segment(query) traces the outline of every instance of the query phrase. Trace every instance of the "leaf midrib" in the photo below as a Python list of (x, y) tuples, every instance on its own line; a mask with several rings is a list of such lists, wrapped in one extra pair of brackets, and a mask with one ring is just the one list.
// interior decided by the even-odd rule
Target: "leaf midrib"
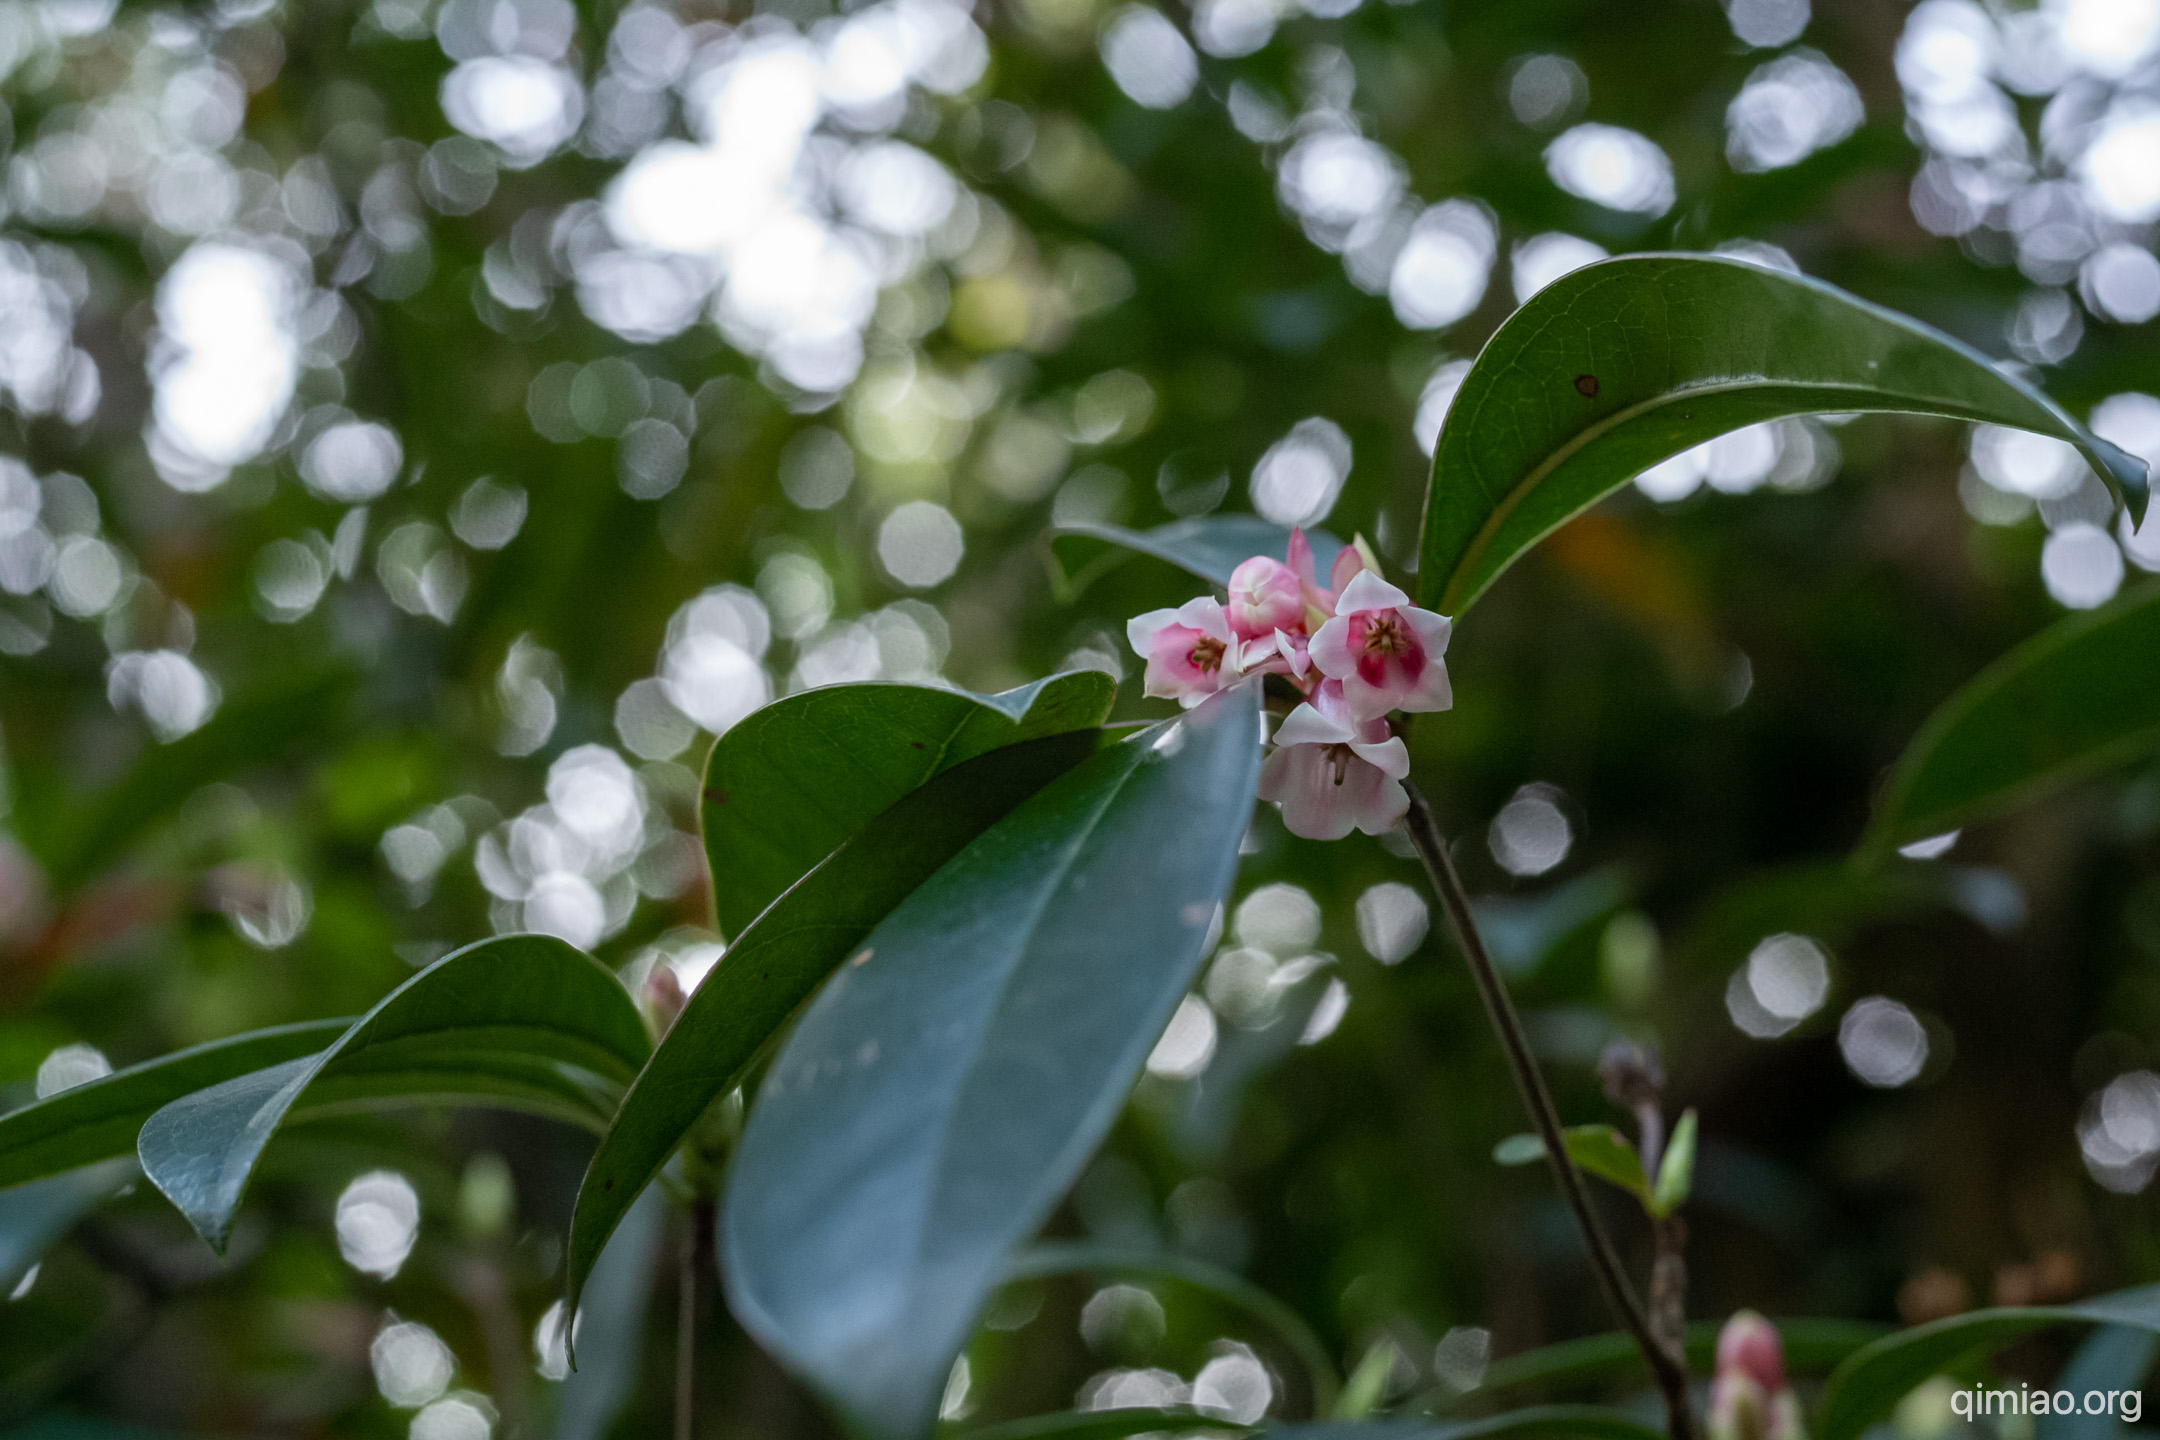
[[(1687, 399), (1758, 390), (1787, 389), (1879, 398), (1890, 392), (1843, 384), (1758, 377), (1749, 380), (1713, 382), (1667, 391), (1617, 411), (1583, 428), (1505, 491), (1486, 520), (1463, 550), (1462, 556), (1449, 575), (1440, 601), (1444, 614), (1461, 601), (1462, 576), (1471, 572), (1513, 512), (1548, 476), (1594, 441), (1635, 419)], [(1878, 405), (1826, 405), (1813, 413), (1836, 413), (1856, 409), (1879, 411), (1904, 408)], [(1908, 411), (1904, 413), (1935, 413), (1930, 411)]]

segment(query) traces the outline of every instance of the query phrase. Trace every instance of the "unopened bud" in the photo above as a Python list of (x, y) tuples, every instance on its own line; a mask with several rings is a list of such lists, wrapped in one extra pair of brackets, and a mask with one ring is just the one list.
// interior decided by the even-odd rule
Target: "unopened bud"
[(675, 972), (664, 960), (655, 964), (645, 982), (643, 1000), (655, 1033), (664, 1036), (684, 1007), (687, 997)]
[(1797, 1398), (1785, 1377), (1782, 1342), (1775, 1328), (1757, 1312), (1742, 1309), (1727, 1321), (1719, 1336), (1708, 1426), (1710, 1440), (1805, 1440)]

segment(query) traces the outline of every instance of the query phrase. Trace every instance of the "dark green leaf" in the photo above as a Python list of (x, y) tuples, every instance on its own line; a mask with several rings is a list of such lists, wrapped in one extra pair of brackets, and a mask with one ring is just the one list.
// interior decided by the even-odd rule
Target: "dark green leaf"
[(1947, 831), (2021, 803), (2038, 793), (2160, 747), (2160, 585), (2148, 585), (2098, 610), (2069, 617), (2008, 653), (1949, 698), (1928, 720), (1898, 762), (1862, 852), (1877, 857), (1893, 846)]
[(1008, 1272), (1008, 1281), (1074, 1273), (1117, 1274), (1171, 1279), (1198, 1288), (1242, 1310), (1275, 1332), (1306, 1368), (1316, 1413), (1333, 1410), (1339, 1387), (1335, 1369), (1325, 1345), (1298, 1313), (1274, 1296), (1235, 1273), (1182, 1253), (1165, 1250), (1141, 1251), (1093, 1244), (1056, 1242), (1040, 1244), (1018, 1256)]
[(1841, 1364), (1825, 1384), (1816, 1432), (1824, 1440), (1852, 1440), (1891, 1411), (1915, 1385), (1973, 1355), (1999, 1348), (2043, 1328), (2081, 1322), (2133, 1326), (2146, 1331), (2160, 1331), (2160, 1285), (2135, 1288), (2067, 1306), (1983, 1309), (1894, 1333), (1864, 1348)]
[(728, 730), (715, 744), (706, 772), (702, 823), (721, 929), (731, 937), (741, 932), (781, 894), (868, 822), (935, 774), (1005, 745), (1100, 726), (1114, 698), (1115, 683), (1103, 673), (1066, 672), (996, 696), (905, 684), (840, 685), (801, 692), (766, 706)]
[(985, 1298), (1004, 1278), (1013, 1249), (1039, 1225), (1107, 1129), (1198, 966), (1250, 820), (1260, 755), (1257, 691), (1244, 685), (1093, 757), (1018, 807), (914, 892), (869, 936), (865, 963), (843, 969), (815, 1001), (769, 1073), (736, 1155), (721, 1225), (724, 1273), (735, 1313), (766, 1348), (824, 1392), (866, 1435), (914, 1437), (930, 1429), (950, 1366)]
[(1576, 1405), (1553, 1405), (1528, 1408), (1474, 1420), (1451, 1422), (1389, 1418), (1354, 1422), (1327, 1422), (1285, 1426), (1270, 1430), (1267, 1434), (1287, 1440), (1473, 1440), (1486, 1436), (1535, 1437), (1579, 1437), (1583, 1440), (1663, 1440), (1662, 1434), (1616, 1409)]
[(761, 1050), (834, 969), (899, 902), (999, 818), (1097, 749), (1100, 732), (1079, 731), (995, 750), (945, 772), (866, 825), (793, 885), (743, 932), (695, 991), (626, 1094), (588, 1168), (579, 1192), (570, 1228), (567, 1303), (574, 1307), (587, 1270), (626, 1208), (652, 1180), (710, 1104), (734, 1087)]
[[(1059, 552), (1082, 553), (1081, 539), (1107, 542), (1117, 550), (1097, 552), (1069, 578), (1069, 591), (1078, 592), (1127, 552), (1141, 553), (1170, 563), (1219, 587), (1226, 587), (1234, 567), (1246, 559), (1263, 554), (1286, 560), (1290, 529), (1250, 514), (1223, 514), (1173, 522), (1141, 532), (1107, 524), (1079, 523), (1062, 526), (1053, 535)], [(1342, 542), (1323, 531), (1306, 532), (1314, 555), (1317, 578), (1323, 585)]]
[[(1517, 1389), (1603, 1382), (1643, 1372), (1641, 1351), (1625, 1332), (1607, 1332), (1525, 1351), (1492, 1362), (1479, 1386), (1465, 1393), (1448, 1388), (1433, 1390), (1404, 1409), (1442, 1409), (1474, 1397), (1482, 1400)], [(1784, 1345), (1788, 1370), (1798, 1375), (1826, 1371), (1889, 1332), (1883, 1325), (1848, 1320), (1799, 1318), (1776, 1322)], [(1700, 1322), (1688, 1326), (1684, 1343), (1690, 1367), (1704, 1369), (1713, 1361), (1719, 1328), (1716, 1323)]]
[(962, 1432), (956, 1440), (1054, 1440), (1122, 1440), (1128, 1436), (1196, 1431), (1234, 1435), (1253, 1434), (1253, 1428), (1196, 1410), (1180, 1407), (1127, 1407), (1110, 1410), (1061, 1412), (1039, 1415)]
[(1713, 255), (1658, 254), (1625, 257), (1586, 266), (1549, 285), (1514, 313), (1487, 343), (1456, 395), (1438, 441), (1421, 551), (1421, 603), (1446, 614), (1459, 615), (1517, 558), (1556, 528), (1658, 461), (1748, 424), (1809, 413), (1890, 411), (1939, 415), (2038, 431), (2076, 443), (2112, 487), (2143, 505), (2144, 465), (2089, 434), (2035, 387), (1945, 334), (1815, 280)]
[(136, 1173), (132, 1160), (108, 1160), (98, 1164), (54, 1175), (0, 1193), (0, 1298), (8, 1294), (25, 1273), (62, 1234)]
[(20, 1184), (103, 1160), (134, 1155), (138, 1131), (153, 1112), (175, 1099), (243, 1074), (326, 1049), (353, 1023), (349, 1018), (273, 1027), (186, 1049), (50, 1096), (0, 1117), (0, 1187)]
[(232, 1079), (166, 1104), (141, 1127), (137, 1151), (148, 1176), (220, 1253), (261, 1151), (284, 1121), (405, 1101), (481, 1104), (529, 1111), (600, 1129), (613, 1111), (614, 1088), (629, 1083), (650, 1049), (637, 1009), (610, 971), (565, 942), (546, 936), (516, 935), (493, 938), (446, 956), (395, 990), (326, 1050)]
[(1685, 1111), (1674, 1128), (1659, 1164), (1658, 1175), (1652, 1196), (1651, 1213), (1660, 1217), (1670, 1214), (1687, 1200), (1691, 1190), (1697, 1145), (1698, 1120), (1696, 1111), (1692, 1108)]

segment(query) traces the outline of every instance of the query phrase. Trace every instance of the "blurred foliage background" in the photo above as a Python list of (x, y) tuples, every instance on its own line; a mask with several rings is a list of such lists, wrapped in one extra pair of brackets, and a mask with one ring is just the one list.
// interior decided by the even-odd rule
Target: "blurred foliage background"
[[(640, 994), (655, 965), (691, 982), (718, 957), (694, 826), (709, 735), (791, 688), (880, 677), (994, 690), (1072, 666), (1121, 675), (1120, 716), (1148, 716), (1123, 620), (1191, 592), (1169, 567), (1044, 538), (1056, 520), (1150, 524), (1228, 509), (1365, 534), (1407, 581), (1435, 432), (1466, 360), (1524, 295), (1602, 252), (1722, 248), (1824, 277), (2023, 365), (2104, 436), (2160, 461), (2160, 8), (2146, 0), (1541, 3), (1009, 0), (758, 1), (242, 0), (184, 7), (14, 0), (0, 6), (8, 150), (0, 279), (0, 1107), (242, 1028), (360, 1012), (430, 959), (491, 932), (538, 928), (595, 950)], [(1519, 565), (1456, 630), (1455, 707), (1410, 737), (1572, 1121), (1612, 1120), (1590, 1066), (1615, 1034), (1657, 1042), (1679, 1105), (1702, 1111), (1690, 1309), (1911, 1319), (2160, 1278), (2150, 1181), (2160, 1157), (2160, 770), (2120, 772), (1871, 875), (1845, 866), (1883, 770), (1936, 702), (2018, 640), (2160, 567), (2160, 532), (2111, 529), (2104, 493), (2064, 447), (1940, 422), (1834, 419), (1753, 430), (1662, 466)], [(1053, 1231), (1203, 1257), (1287, 1300), (1347, 1367), (1385, 1340), (1394, 1396), (1473, 1382), (1486, 1358), (1608, 1327), (1547, 1176), (1490, 1162), (1521, 1121), (1476, 1003), (1398, 843), (1300, 841), (1259, 817), (1225, 946)], [(625, 1261), (612, 1405), (570, 1405), (549, 1307), (587, 1137), (520, 1117), (469, 1113), (323, 1121), (279, 1142), (222, 1267), (146, 1187), (87, 1218), (0, 1302), (0, 1419), (102, 1415), (171, 1435), (652, 1434), (671, 1421), (676, 1228)], [(1196, 1395), (1237, 1414), (1305, 1414), (1307, 1383), (1277, 1337), (1186, 1284), (1032, 1281), (1001, 1298), (947, 1399), (954, 1421)], [(703, 1436), (825, 1434), (828, 1422), (711, 1307), (698, 1352)], [(1648, 1236), (1618, 1203), (1611, 1222), (1640, 1263)]]

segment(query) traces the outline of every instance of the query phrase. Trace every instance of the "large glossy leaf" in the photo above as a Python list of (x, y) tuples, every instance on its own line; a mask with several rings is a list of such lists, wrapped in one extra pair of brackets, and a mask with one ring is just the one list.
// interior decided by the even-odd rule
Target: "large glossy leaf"
[(742, 933), (695, 991), (624, 1097), (582, 1181), (570, 1228), (566, 1303), (574, 1308), (587, 1271), (625, 1210), (660, 1170), (709, 1105), (734, 1087), (767, 1043), (835, 968), (899, 902), (998, 819), (1098, 748), (1100, 731), (1079, 731), (1002, 748), (946, 771), (874, 819), (796, 882)]
[(547, 936), (513, 935), (481, 942), (439, 960), (394, 991), (325, 1050), (225, 1081), (166, 1104), (141, 1127), (137, 1149), (147, 1175), (219, 1252), (263, 1148), (286, 1120), (412, 1101), (476, 1104), (523, 1110), (601, 1129), (650, 1049), (641, 1017), (613, 974), (567, 943)]
[(1421, 603), (1448, 615), (1460, 614), (1518, 557), (1559, 526), (1658, 461), (1744, 425), (1808, 413), (1885, 411), (1932, 414), (2038, 431), (2069, 440), (2142, 511), (2144, 465), (2092, 436), (2036, 388), (1941, 332), (1814, 280), (1723, 257), (1653, 253), (1586, 265), (1545, 288), (1508, 318), (1483, 349), (1457, 393), (1438, 440), (1421, 550)]
[(2128, 1290), (2067, 1306), (1984, 1309), (1900, 1331), (1868, 1346), (1842, 1363), (1825, 1384), (1816, 1432), (1823, 1440), (1852, 1440), (1891, 1411), (1903, 1396), (1925, 1379), (1973, 1355), (2001, 1347), (2041, 1329), (2080, 1322), (2127, 1326), (2147, 1331), (2160, 1331), (2160, 1284)]
[(240, 1075), (326, 1049), (354, 1022), (350, 1018), (273, 1027), (186, 1049), (53, 1095), (0, 1117), (0, 1187), (14, 1186), (108, 1159), (133, 1156), (139, 1130), (152, 1113), (173, 1100)]
[(2105, 607), (2065, 619), (2004, 656), (1949, 698), (1927, 721), (1899, 761), (1862, 850), (1877, 856), (1896, 845), (1951, 830), (2029, 799), (2038, 793), (2160, 747), (2160, 585), (2149, 585)]
[(1090, 758), (994, 825), (892, 912), (813, 1004), (769, 1072), (737, 1153), (721, 1225), (725, 1275), (734, 1312), (770, 1351), (816, 1386), (865, 1435), (912, 1438), (931, 1428), (950, 1365), (1017, 1246), (1036, 1229), (1115, 1118), (1126, 1092), (1198, 968), (1250, 818), (1260, 756), (1257, 691), (1246, 685)]
[(1243, 1311), (1273, 1331), (1306, 1368), (1315, 1413), (1332, 1411), (1340, 1385), (1326, 1346), (1298, 1314), (1280, 1300), (1241, 1276), (1199, 1259), (1174, 1251), (1142, 1251), (1085, 1243), (1054, 1242), (1037, 1245), (1018, 1257), (1008, 1272), (1009, 1280), (1077, 1273), (1126, 1275), (1171, 1279), (1198, 1288)]
[[(1130, 551), (1168, 562), (1219, 587), (1226, 587), (1233, 569), (1245, 559), (1262, 554), (1286, 560), (1290, 529), (1253, 515), (1231, 513), (1183, 520), (1141, 531), (1106, 524), (1072, 523), (1053, 531), (1053, 543), (1060, 552), (1081, 555), (1080, 540), (1107, 542), (1115, 551), (1099, 551), (1084, 560), (1065, 584), (1075, 594)], [(1323, 583), (1342, 542), (1322, 530), (1307, 531), (1318, 575)]]
[(790, 886), (872, 819), (933, 775), (995, 749), (1017, 742), (1098, 727), (1107, 714), (1116, 689), (1109, 676), (1092, 671), (1063, 673), (995, 696), (907, 684), (854, 684), (809, 690), (778, 700), (740, 721), (715, 743), (706, 771), (703, 824), (719, 922), (726, 935), (737, 935)]
[(649, 1189), (625, 1215), (592, 1271), (581, 1317), (574, 1328), (579, 1339), (577, 1368), (562, 1380), (551, 1440), (602, 1440), (636, 1389), (643, 1370), (646, 1313), (653, 1288), (654, 1261), (665, 1233), (667, 1206), (662, 1191)]

